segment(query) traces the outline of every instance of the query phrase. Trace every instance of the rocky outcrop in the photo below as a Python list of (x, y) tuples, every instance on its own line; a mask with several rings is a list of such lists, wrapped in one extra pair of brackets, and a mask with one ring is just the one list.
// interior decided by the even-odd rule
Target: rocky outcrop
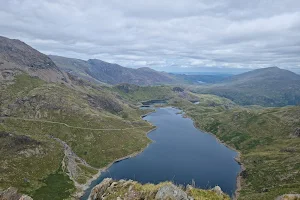
[(276, 200), (296, 200), (300, 199), (300, 194), (286, 194), (281, 196), (280, 196), (275, 199)]
[(156, 200), (176, 199), (181, 200), (189, 200), (187, 193), (180, 189), (174, 185), (173, 184), (169, 184), (169, 185), (162, 186), (158, 191), (155, 197)]
[(107, 189), (109, 188), (113, 181), (112, 179), (104, 179), (100, 184), (94, 187), (89, 197), (89, 200), (93, 200), (102, 199), (104, 198), (106, 193), (107, 193)]
[[(0, 36), (0, 74), (1, 72), (0, 80), (5, 78), (3, 76), (8, 70), (20, 70), (29, 74), (33, 76), (36, 76), (48, 82), (64, 82), (62, 83), (68, 82), (68, 76), (61, 71), (55, 64), (47, 55), (43, 54), (21, 41)], [(7, 70), (2, 72), (2, 70)]]
[(4, 191), (0, 191), (0, 200), (33, 200), (32, 198), (28, 196), (23, 194), (19, 194), (16, 188), (11, 187), (9, 188), (8, 189)]
[(293, 134), (291, 135), (295, 137), (300, 137), (300, 128), (298, 128), (300, 127), (296, 128)]
[(103, 200), (107, 199), (130, 200), (145, 200), (143, 199), (152, 200), (192, 200), (196, 199), (207, 200), (211, 199), (222, 200), (230, 200), (229, 196), (224, 194), (219, 186), (217, 186), (211, 190), (203, 190), (195, 188), (189, 185), (185, 188), (183, 187), (179, 187), (170, 182), (164, 182), (157, 185), (151, 184), (147, 184), (143, 185), (135, 181), (129, 180), (123, 180), (115, 181), (109, 178), (106, 178), (98, 185), (94, 187), (89, 197), (89, 200)]

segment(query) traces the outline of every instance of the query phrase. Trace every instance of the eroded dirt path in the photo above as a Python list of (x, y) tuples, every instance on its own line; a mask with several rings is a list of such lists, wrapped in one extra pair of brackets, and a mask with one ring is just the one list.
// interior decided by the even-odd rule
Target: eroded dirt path
[(59, 142), (62, 146), (63, 146), (65, 155), (62, 161), (62, 165), (66, 172), (72, 180), (76, 180), (76, 179), (78, 176), (78, 164), (81, 164), (87, 167), (89, 167), (95, 169), (97, 169), (91, 166), (83, 159), (78, 156), (71, 148), (67, 143), (59, 139), (52, 136), (49, 137)]

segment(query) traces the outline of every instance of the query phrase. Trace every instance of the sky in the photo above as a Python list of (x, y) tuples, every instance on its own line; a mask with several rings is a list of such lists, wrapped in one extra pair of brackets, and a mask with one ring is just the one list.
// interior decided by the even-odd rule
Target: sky
[(150, 67), (162, 71), (200, 71), (213, 69), (226, 70), (242, 70), (274, 66), (296, 71), (300, 69), (300, 0), (294, 0), (202, 0), (97, 0), (0, 0), (0, 35), (21, 40), (46, 54), (59, 55), (87, 60), (91, 58), (95, 58), (133, 68), (144, 67)]

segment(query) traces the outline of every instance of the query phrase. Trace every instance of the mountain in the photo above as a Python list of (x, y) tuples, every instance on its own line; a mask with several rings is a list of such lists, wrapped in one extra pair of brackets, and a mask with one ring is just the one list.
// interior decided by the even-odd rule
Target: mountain
[(0, 36), (0, 69), (2, 73), (0, 73), (0, 80), (6, 77), (10, 76), (11, 73), (18, 73), (18, 71), (22, 71), (38, 77), (45, 81), (52, 82), (66, 82), (67, 77), (55, 64), (49, 57), (39, 52), (23, 42), (19, 40), (11, 39)]
[(53, 60), (55, 64), (63, 70), (74, 75), (90, 80), (95, 81), (102, 82), (115, 85), (115, 84), (126, 83), (140, 85), (156, 85), (161, 84), (172, 83), (176, 82), (175, 78), (167, 73), (155, 71), (155, 70), (146, 67), (135, 69), (131, 68), (127, 68), (119, 65), (110, 63), (95, 59), (91, 59), (87, 61), (76, 59), (50, 55), (49, 57)]
[(179, 81), (180, 79), (183, 83), (190, 84), (213, 84), (222, 82), (232, 75), (227, 74), (205, 75), (207, 74), (175, 74), (171, 73), (171, 75), (175, 76)]
[(68, 199), (73, 193), (79, 195), (85, 185), (101, 168), (105, 167), (115, 160), (139, 151), (147, 146), (150, 141), (145, 134), (154, 127), (140, 118), (148, 111), (141, 110), (136, 106), (125, 101), (114, 91), (110, 87), (92, 83), (83, 79), (79, 81), (74, 77), (62, 72), (50, 58), (20, 41), (1, 37), (0, 44), (0, 142), (0, 200), (2, 196), (2, 191), (14, 186), (22, 194), (28, 195), (34, 199)]
[(195, 90), (196, 92), (213, 94), (227, 98), (233, 100), (233, 101), (242, 105), (251, 105), (274, 106), (297, 105), (300, 103), (300, 75), (299, 75), (287, 70), (281, 69), (277, 67), (270, 67), (268, 68), (258, 69), (238, 75), (226, 78), (222, 83), (209, 86), (200, 87)]

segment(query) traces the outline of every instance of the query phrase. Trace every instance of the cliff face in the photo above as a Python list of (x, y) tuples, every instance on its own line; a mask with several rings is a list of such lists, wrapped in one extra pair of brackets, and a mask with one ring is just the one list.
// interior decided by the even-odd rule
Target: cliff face
[(0, 81), (4, 79), (5, 81), (7, 76), (18, 71), (22, 71), (28, 73), (33, 76), (36, 76), (48, 82), (67, 82), (68, 77), (60, 70), (50, 58), (21, 41), (7, 38), (0, 36)]
[(0, 191), (0, 200), (33, 200), (32, 198), (28, 196), (23, 194), (19, 194), (16, 188), (12, 188), (12, 187), (4, 191)]
[(176, 186), (172, 183), (168, 182), (161, 183), (157, 185), (151, 184), (145, 184), (143, 185), (135, 181), (129, 180), (128, 181), (124, 180), (114, 181), (109, 178), (103, 180), (100, 184), (94, 187), (89, 197), (89, 200), (104, 200), (102, 199), (110, 200), (114, 199), (121, 200), (140, 200), (144, 199), (151, 200), (198, 200), (212, 200), (210, 199), (219, 200), (228, 200), (231, 198), (222, 192), (221, 188), (217, 186), (211, 190), (207, 190), (197, 189), (189, 185), (185, 188)]

